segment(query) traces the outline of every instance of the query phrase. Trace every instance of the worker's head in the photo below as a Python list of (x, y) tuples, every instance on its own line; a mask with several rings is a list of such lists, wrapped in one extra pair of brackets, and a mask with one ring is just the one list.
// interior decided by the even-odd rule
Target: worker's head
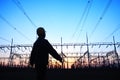
[(37, 35), (40, 37), (45, 38), (46, 35), (45, 30), (43, 27), (39, 27), (37, 30)]

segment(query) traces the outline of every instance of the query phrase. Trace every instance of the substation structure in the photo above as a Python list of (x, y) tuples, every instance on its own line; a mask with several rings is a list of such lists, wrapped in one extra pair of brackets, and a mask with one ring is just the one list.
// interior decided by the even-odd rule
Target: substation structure
[[(120, 63), (120, 42), (116, 42), (115, 41), (111, 42), (105, 42), (87, 43), (56, 43), (52, 44), (53, 46), (61, 56), (63, 59), (64, 57), (64, 61), (65, 62), (61, 63), (53, 58), (50, 54), (49, 56), (49, 61), (48, 68), (75, 68), (92, 67), (108, 66), (112, 67), (112, 66), (116, 67), (120, 67), (119, 65)], [(29, 57), (32, 49), (32, 45), (31, 44), (27, 44), (21, 45), (11, 43), (11, 45), (0, 45), (0, 65), (3, 66), (9, 66), (24, 67), (29, 66)]]

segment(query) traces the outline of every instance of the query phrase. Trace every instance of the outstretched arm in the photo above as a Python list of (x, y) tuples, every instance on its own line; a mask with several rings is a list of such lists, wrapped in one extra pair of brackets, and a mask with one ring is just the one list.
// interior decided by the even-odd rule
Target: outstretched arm
[(47, 40), (46, 39), (47, 43), (47, 46), (46, 47), (48, 48), (49, 52), (53, 57), (61, 62), (64, 60), (62, 58), (57, 52)]

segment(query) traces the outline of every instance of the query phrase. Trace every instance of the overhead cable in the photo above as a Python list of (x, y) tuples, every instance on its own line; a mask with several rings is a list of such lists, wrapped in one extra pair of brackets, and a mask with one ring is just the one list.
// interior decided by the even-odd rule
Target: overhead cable
[(98, 22), (97, 22), (92, 31), (90, 35), (90, 38), (94, 33), (95, 31), (98, 27), (101, 21), (105, 15), (108, 9), (109, 8), (112, 1), (113, 0), (109, 0), (109, 1), (104, 9), (104, 10), (100, 17), (99, 18)]
[(0, 37), (0, 39), (8, 42), (12, 42), (2, 37)]
[(1, 15), (0, 14), (0, 18), (4, 21), (12, 28), (16, 31), (22, 36), (26, 39), (30, 41), (31, 40), (27, 37), (15, 27), (9, 22)]
[(82, 32), (86, 21), (91, 7), (92, 5), (93, 0), (90, 0), (89, 2), (89, 6), (86, 12), (86, 14), (84, 18), (83, 22), (81, 26), (80, 32), (78, 36), (78, 38), (79, 38)]
[(35, 24), (28, 15), (25, 10), (21, 4), (19, 0), (12, 0), (16, 5), (23, 13), (31, 23), (36, 29), (37, 26)]
[(74, 37), (76, 33), (79, 28), (80, 24), (81, 24), (83, 19), (88, 7), (90, 1), (88, 0), (87, 5), (86, 5), (81, 17), (79, 22), (78, 23), (74, 32), (72, 36), (73, 37)]
[(104, 40), (110, 39), (108, 38), (113, 35), (113, 34), (119, 30), (120, 30), (120, 24), (118, 24), (115, 30), (107, 36)]

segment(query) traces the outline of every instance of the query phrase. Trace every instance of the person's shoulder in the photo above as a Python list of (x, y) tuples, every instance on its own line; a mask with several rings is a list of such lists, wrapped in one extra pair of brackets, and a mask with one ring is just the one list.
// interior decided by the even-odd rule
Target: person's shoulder
[(34, 45), (38, 45), (40, 41), (39, 37), (33, 44)]
[(33, 44), (33, 46), (36, 46), (38, 44), (37, 39)]
[(46, 39), (44, 39), (45, 42), (50, 42)]
[(50, 42), (46, 39), (44, 39), (44, 43), (50, 45)]

